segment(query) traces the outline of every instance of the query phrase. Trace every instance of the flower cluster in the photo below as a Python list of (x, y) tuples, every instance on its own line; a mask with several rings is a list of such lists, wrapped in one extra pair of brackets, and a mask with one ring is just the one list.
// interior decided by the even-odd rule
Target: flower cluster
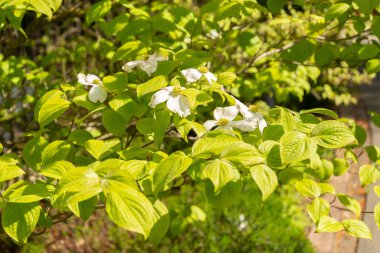
[[(232, 130), (236, 128), (242, 131), (247, 132), (253, 131), (258, 127), (262, 133), (267, 124), (265, 120), (261, 114), (257, 112), (257, 108), (253, 106), (248, 107), (235, 98), (236, 104), (228, 107), (219, 107), (214, 110), (214, 120), (208, 120), (203, 124), (208, 132), (215, 127), (218, 129)], [(177, 114), (181, 117), (186, 117), (191, 114), (190, 101), (183, 93), (186, 88), (179, 86), (169, 86), (161, 89), (152, 95), (149, 106), (154, 108), (159, 104), (166, 102), (167, 109)], [(92, 86), (89, 92), (89, 100), (94, 103), (99, 102), (104, 102), (107, 96), (107, 92), (102, 86), (102, 82), (98, 76), (90, 74), (86, 75), (82, 74), (78, 74), (78, 81), (80, 84)], [(156, 53), (149, 56), (147, 60), (139, 60), (128, 62), (122, 68), (129, 73), (133, 68), (138, 67), (150, 75), (155, 72), (159, 61), (167, 60), (168, 58)], [(207, 81), (211, 85), (217, 81), (217, 77), (205, 67), (201, 67), (197, 69), (191, 68), (182, 70), (181, 73), (185, 78), (188, 83), (193, 83), (199, 81), (203, 76)], [(234, 121), (240, 112), (242, 119)]]
[(149, 55), (148, 59), (144, 60), (142, 59), (129, 62), (126, 63), (122, 68), (124, 71), (129, 72), (136, 67), (137, 67), (146, 72), (149, 76), (157, 70), (158, 62), (161, 61), (168, 60), (168, 56), (164, 56), (159, 53), (155, 53), (151, 55)]

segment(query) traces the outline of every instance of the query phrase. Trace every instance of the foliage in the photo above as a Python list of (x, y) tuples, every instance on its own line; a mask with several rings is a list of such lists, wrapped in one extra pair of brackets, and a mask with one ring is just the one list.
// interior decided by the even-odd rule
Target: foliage
[[(29, 78), (38, 99), (20, 100), (21, 105), (33, 110), (34, 123), (23, 128), (28, 139), (19, 152), (6, 142), (0, 160), (0, 182), (5, 186), (2, 195), (2, 225), (6, 233), (19, 244), (25, 243), (34, 230), (43, 230), (73, 215), (86, 221), (96, 208), (104, 207), (109, 219), (124, 229), (141, 234), (147, 240), (157, 243), (165, 236), (171, 223), (170, 211), (162, 201), (163, 196), (190, 182), (204, 186), (203, 192), (215, 209), (224, 209), (241, 193), (243, 184), (257, 184), (264, 202), (280, 186), (289, 185), (308, 199), (307, 211), (320, 232), (334, 232), (342, 230), (355, 237), (372, 238), (368, 227), (358, 219), (336, 220), (330, 217), (330, 204), (322, 196), (326, 194), (336, 195), (339, 201), (358, 216), (361, 210), (354, 199), (336, 192), (328, 182), (332, 175), (342, 175), (349, 169), (348, 156), (355, 162), (354, 148), (362, 148), (366, 136), (355, 123), (346, 119), (339, 119), (332, 110), (317, 108), (298, 112), (279, 106), (252, 105), (252, 101), (267, 95), (279, 102), (291, 102), (292, 95), (300, 100), (309, 92), (333, 100), (338, 104), (353, 101), (344, 88), (354, 79), (359, 83), (378, 70), (377, 15), (379, 4), (376, 0), (365, 5), (358, 1), (291, 1), (211, 1), (199, 7), (186, 2), (180, 6), (154, 1), (150, 3), (104, 0), (87, 7), (85, 13), (79, 13), (82, 30), (69, 46), (76, 49), (45, 50), (38, 61), (43, 67), (21, 57), (4, 57), (1, 76), (6, 82), (1, 97), (12, 93), (12, 89)], [(26, 34), (38, 24), (37, 20), (24, 29), (21, 25), (26, 8), (52, 18), (52, 11), (58, 8), (60, 1), (49, 1), (49, 5), (40, 1), (14, 1), (0, 5), (1, 29), (9, 33), (8, 25)], [(361, 166), (359, 176), (363, 186), (379, 179), (377, 147), (366, 147), (372, 163)], [(16, 70), (21, 63), (37, 69), (32, 76)], [(10, 100), (4, 121), (20, 117), (12, 112), (14, 101)], [(333, 155), (336, 149), (345, 149), (347, 161)], [(8, 10), (21, 10), (16, 24)], [(49, 45), (51, 38), (42, 39), (40, 43)], [(15, 52), (8, 46), (5, 51), (11, 55)], [(367, 70), (362, 73), (358, 71), (364, 64)], [(57, 73), (58, 79), (48, 81)], [(90, 32), (95, 38), (82, 33)], [(362, 40), (372, 34), (372, 39)]]

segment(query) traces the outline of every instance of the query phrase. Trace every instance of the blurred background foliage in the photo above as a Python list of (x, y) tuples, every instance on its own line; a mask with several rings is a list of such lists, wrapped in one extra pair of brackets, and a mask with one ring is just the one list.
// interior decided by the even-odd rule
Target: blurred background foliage
[[(214, 73), (229, 71), (236, 73), (238, 77), (234, 86), (228, 87), (231, 93), (243, 101), (252, 103), (262, 100), (271, 106), (278, 104), (295, 109), (356, 103), (356, 98), (352, 94), (356, 86), (370, 83), (380, 69), (379, 53), (380, 21), (379, 17), (380, 1), (284, 0), (181, 1), (104, 0), (100, 1), (48, 0), (5, 0), (0, 3), (0, 140), (9, 151), (20, 153), (26, 140), (25, 133), (37, 129), (33, 119), (34, 102), (44, 93), (65, 83), (75, 83), (77, 73), (93, 73), (102, 77), (119, 71), (125, 62), (137, 59), (161, 50), (173, 53), (175, 58), (183, 63), (183, 67), (191, 67), (210, 61), (209, 68)], [(167, 202), (175, 217), (169, 236), (159, 245), (163, 252), (252, 252), (252, 247), (259, 252), (312, 252), (311, 247), (304, 234), (308, 222), (302, 212), (286, 189), (278, 192), (265, 203), (260, 203), (256, 189), (244, 189), (248, 192), (227, 209), (222, 212), (212, 209), (194, 187), (184, 186), (179, 189), (183, 194), (168, 196)], [(98, 212), (95, 217), (78, 230), (71, 225), (55, 228), (48, 234), (33, 238), (32, 243), (21, 250), (25, 252), (36, 252), (45, 248), (55, 252), (54, 245), (63, 251), (81, 251), (65, 241), (59, 241), (66, 236), (72, 240), (81, 238), (83, 247), (97, 252), (151, 250), (153, 246), (143, 242), (142, 238), (132, 235), (113, 226), (107, 221), (103, 221), (104, 213)], [(172, 62), (167, 61), (172, 73), (178, 66)], [(4, 242), (5, 250), (16, 246)], [(57, 137), (65, 134), (57, 129)], [(207, 219), (203, 220), (203, 212), (208, 213)], [(265, 211), (254, 208), (260, 204)], [(188, 206), (193, 206), (192, 210), (184, 210)], [(67, 118), (73, 117), (68, 113)]]

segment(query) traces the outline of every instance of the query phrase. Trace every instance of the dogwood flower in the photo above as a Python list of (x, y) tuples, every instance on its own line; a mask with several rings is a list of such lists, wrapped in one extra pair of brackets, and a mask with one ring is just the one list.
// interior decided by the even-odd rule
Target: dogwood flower
[(190, 104), (189, 100), (185, 96), (181, 94), (182, 92), (185, 88), (178, 86), (168, 86), (158, 91), (153, 95), (149, 104), (152, 108), (154, 108), (159, 104), (164, 102), (167, 101), (166, 105), (167, 107), (171, 112), (179, 114), (181, 117), (185, 117), (189, 115), (190, 115)]
[(201, 67), (197, 69), (191, 68), (183, 70), (181, 72), (189, 83), (195, 82), (197, 81), (203, 76), (206, 78), (210, 85), (212, 84), (212, 81), (217, 81), (217, 77), (212, 73), (205, 67)]
[(92, 87), (89, 92), (88, 96), (90, 101), (94, 103), (98, 102), (98, 101), (102, 103), (104, 102), (107, 96), (107, 93), (105, 89), (101, 86), (102, 82), (98, 76), (90, 74), (86, 75), (81, 73), (77, 75), (78, 80), (79, 81), (77, 82), (83, 85), (93, 86)]
[(218, 30), (213, 29), (209, 31), (206, 35), (208, 37), (213, 40), (217, 39), (221, 36), (220, 35), (217, 31)]
[(256, 106), (251, 105), (253, 106), (248, 107), (238, 100), (236, 98), (236, 105), (243, 116), (243, 118), (247, 120), (248, 120), (256, 122), (253, 124), (257, 124), (262, 134), (264, 128), (268, 125), (267, 124), (262, 114), (258, 113), (257, 110)]
[(241, 130), (246, 132), (255, 130), (258, 125), (254, 122), (250, 120), (244, 120), (246, 119), (236, 121), (232, 121), (235, 119), (239, 112), (239, 108), (236, 106), (229, 106), (227, 107), (219, 107), (214, 110), (214, 119), (216, 120), (209, 120), (207, 121), (203, 124), (208, 131), (212, 129), (215, 126), (217, 126), (216, 130), (217, 129), (233, 130), (233, 128), (237, 128)]
[(122, 68), (125, 72), (130, 72), (133, 68), (138, 67), (149, 75), (153, 73), (157, 70), (158, 62), (161, 61), (168, 60), (168, 56), (164, 56), (159, 53), (155, 53), (151, 55), (150, 54), (147, 60), (142, 60), (142, 59), (129, 62), (126, 63)]

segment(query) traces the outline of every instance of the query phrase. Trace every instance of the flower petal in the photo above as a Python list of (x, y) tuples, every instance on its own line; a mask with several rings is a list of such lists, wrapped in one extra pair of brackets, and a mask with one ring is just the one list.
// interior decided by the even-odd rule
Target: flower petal
[(86, 79), (86, 75), (81, 73), (77, 75), (78, 80), (78, 84), (79, 83), (83, 85), (88, 85), (92, 86), (95, 84), (89, 83)]
[(196, 69), (192, 68), (187, 69), (181, 71), (181, 72), (184, 76), (186, 78), (187, 82), (195, 82), (199, 80), (202, 76), (202, 73)]
[(219, 126), (215, 129), (222, 130), (228, 130), (233, 131), (233, 128), (231, 126), (227, 125), (225, 126)]
[(157, 61), (143, 61), (139, 66), (141, 70), (145, 71), (148, 75), (150, 75), (156, 71), (157, 69), (158, 64)]
[(217, 81), (217, 77), (212, 73), (210, 72), (208, 72), (204, 74), (205, 77), (208, 81), (211, 86), (213, 80), (214, 81), (216, 82)]
[(251, 112), (250, 111), (248, 107), (247, 106), (237, 99), (235, 99), (236, 105), (238, 108), (241, 114), (242, 114), (245, 119), (247, 114), (247, 113)]
[(267, 124), (264, 118), (260, 118), (262, 119), (259, 119), (259, 128), (261, 133), (263, 133), (264, 128), (268, 125)]
[(242, 131), (247, 132), (254, 131), (259, 125), (259, 121), (256, 119), (243, 119), (245, 120), (241, 120), (232, 122), (231, 121), (229, 125), (236, 128), (240, 129)]
[(169, 92), (170, 94), (171, 90), (165, 89), (170, 87), (166, 87), (164, 88), (156, 92), (151, 98), (151, 100), (149, 104), (150, 107), (155, 108), (156, 106), (157, 105), (164, 102), (169, 99)]
[(86, 77), (86, 81), (91, 84), (93, 84), (95, 83), (93, 82), (97, 80), (99, 85), (100, 84), (102, 83), (100, 78), (97, 76), (92, 74), (88, 74)]
[(94, 103), (96, 103), (98, 101), (102, 103), (104, 102), (107, 96), (107, 92), (105, 91), (103, 87), (96, 85), (90, 89), (88, 96), (90, 101)]
[(123, 65), (122, 69), (127, 72), (129, 72), (134, 68), (143, 62), (142, 60), (134, 60), (136, 61), (131, 61), (126, 63), (126, 64)]
[(215, 125), (216, 127), (217, 121), (215, 120), (210, 120), (206, 121), (203, 125), (206, 129), (208, 131), (210, 131)]
[(228, 120), (231, 121), (237, 116), (238, 112), (239, 112), (237, 107), (235, 106), (231, 106), (227, 107), (219, 107), (214, 110), (214, 118), (217, 120), (219, 120), (223, 118)]
[(178, 113), (181, 117), (185, 117), (190, 114), (190, 103), (188, 99), (184, 96), (182, 95), (179, 95), (175, 96), (169, 96), (167, 103), (167, 105), (168, 109), (174, 113)]

